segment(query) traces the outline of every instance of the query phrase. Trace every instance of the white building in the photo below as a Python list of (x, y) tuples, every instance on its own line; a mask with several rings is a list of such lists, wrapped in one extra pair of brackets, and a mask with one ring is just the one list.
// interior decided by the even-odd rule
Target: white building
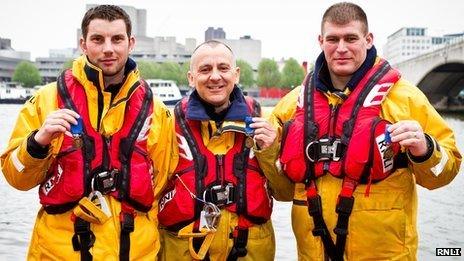
[(245, 36), (239, 38), (241, 39), (216, 39), (223, 42), (229, 46), (233, 51), (237, 59), (241, 59), (246, 61), (252, 66), (253, 70), (257, 70), (259, 63), (262, 59), (261, 52), (261, 41), (253, 39), (247, 35)]
[(49, 83), (55, 81), (61, 72), (64, 68), (65, 63), (69, 61), (74, 59), (79, 56), (79, 52), (74, 48), (67, 48), (63, 49), (49, 49), (49, 57), (37, 57), (35, 63), (35, 64), (39, 71), (39, 73), (42, 78), (42, 83)]
[(14, 71), (17, 65), (22, 61), (30, 61), (30, 52), (16, 51), (11, 47), (11, 40), (6, 38), (0, 38), (0, 82), (5, 81), (11, 81), (13, 76)]
[(413, 58), (417, 56), (434, 50), (438, 48), (442, 48), (444, 44), (449, 43), (458, 37), (462, 38), (464, 34), (453, 34), (435, 37), (427, 35), (427, 28), (417, 27), (403, 27), (388, 37), (383, 49), (384, 51), (383, 55), (390, 63), (395, 64)]
[[(185, 45), (180, 44), (176, 42), (176, 37), (172, 36), (163, 37), (161, 36), (150, 37), (146, 35), (147, 25), (147, 14), (146, 9), (140, 9), (130, 6), (119, 5), (130, 17), (132, 26), (132, 34), (136, 39), (136, 45), (130, 56), (136, 60), (146, 60), (160, 63), (168, 61), (176, 62), (181, 64), (189, 60), (196, 45), (196, 40), (192, 38), (186, 38)], [(95, 4), (86, 4), (86, 11), (96, 6)], [(80, 29), (78, 29), (78, 38), (81, 37)]]

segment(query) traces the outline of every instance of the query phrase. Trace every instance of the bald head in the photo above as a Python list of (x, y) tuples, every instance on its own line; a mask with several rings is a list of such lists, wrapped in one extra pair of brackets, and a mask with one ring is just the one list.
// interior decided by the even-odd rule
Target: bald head
[(225, 55), (229, 56), (230, 54), (231, 60), (231, 64), (235, 67), (236, 65), (236, 61), (235, 56), (232, 50), (229, 46), (222, 42), (215, 40), (207, 40), (209, 41), (204, 42), (196, 47), (191, 57), (190, 67), (190, 71), (193, 71), (196, 65), (198, 58), (198, 54), (207, 49), (217, 49), (217, 51), (223, 51)]

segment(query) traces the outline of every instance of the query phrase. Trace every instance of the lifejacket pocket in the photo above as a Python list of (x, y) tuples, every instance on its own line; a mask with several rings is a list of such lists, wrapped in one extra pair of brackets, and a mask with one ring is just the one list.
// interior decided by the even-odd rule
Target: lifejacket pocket
[[(195, 218), (195, 212), (196, 204), (190, 193), (196, 193), (195, 189), (195, 175), (194, 168), (187, 168), (191, 170), (182, 171), (176, 174), (168, 183), (168, 188), (164, 191), (168, 191), (160, 198), (159, 205), (158, 221), (161, 225), (166, 227), (170, 230), (176, 230), (183, 224), (193, 221)], [(187, 188), (191, 189), (190, 192)]]
[(247, 212), (249, 217), (253, 218), (254, 223), (260, 224), (265, 222), (270, 219), (272, 211), (273, 202), (268, 189), (267, 180), (260, 169), (252, 165), (248, 165), (246, 185), (246, 191), (245, 193), (247, 198), (246, 203)]
[(138, 150), (134, 150), (132, 158), (132, 162), (139, 162), (136, 164), (130, 164), (130, 175), (129, 196), (131, 199), (142, 205), (145, 209), (150, 208), (154, 200), (153, 175), (153, 167), (151, 161), (145, 153), (142, 153)]
[(84, 167), (83, 162), (82, 151), (73, 147), (71, 138), (65, 138), (63, 144), (64, 148), (68, 148), (59, 153), (50, 167), (48, 171), (47, 178), (41, 185), (39, 189), (39, 193), (40, 203), (45, 206), (56, 206), (79, 201), (84, 193), (84, 178), (82, 172)]
[(305, 178), (306, 167), (304, 151), (304, 125), (301, 121), (293, 120), (292, 121), (286, 122), (284, 126), (283, 133), (281, 148), (280, 161), (283, 167), (283, 170), (287, 177), (288, 177), (294, 182), (302, 182)]
[(384, 179), (395, 170), (393, 165), (395, 157), (400, 151), (400, 145), (397, 143), (393, 143), (386, 141), (385, 136), (386, 128), (391, 123), (379, 117), (376, 117), (371, 120), (359, 121), (355, 132), (353, 132), (351, 140), (346, 152), (344, 168), (344, 173), (349, 177), (362, 183), (376, 182)]

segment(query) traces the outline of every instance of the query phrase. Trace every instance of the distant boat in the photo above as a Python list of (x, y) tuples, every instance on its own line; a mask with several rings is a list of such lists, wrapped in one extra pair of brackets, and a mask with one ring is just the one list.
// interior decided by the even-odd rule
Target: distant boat
[(22, 87), (19, 83), (13, 82), (0, 82), (0, 103), (7, 104), (22, 104), (26, 102), (33, 94), (36, 90), (33, 88), (26, 88)]
[(147, 84), (148, 83), (154, 94), (157, 97), (167, 105), (175, 105), (178, 101), (182, 99), (182, 96), (180, 91), (177, 85), (174, 81), (170, 80), (154, 79), (146, 79)]

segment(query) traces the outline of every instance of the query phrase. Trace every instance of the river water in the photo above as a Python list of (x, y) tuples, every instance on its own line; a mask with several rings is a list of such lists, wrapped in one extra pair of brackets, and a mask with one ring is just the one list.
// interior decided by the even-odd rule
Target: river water
[[(451, 184), (436, 190), (430, 191), (421, 187), (418, 188), (419, 198), (418, 224), (419, 234), (419, 245), (418, 260), (462, 260), (458, 258), (440, 257), (435, 257), (435, 248), (450, 247), (464, 248), (464, 168), (461, 167), (461, 171)], [(25, 260), (29, 241), (36, 214), (39, 208), (37, 190), (36, 188), (26, 192), (18, 191), (9, 186), (2, 175), (0, 175), (0, 260)], [(276, 202), (274, 211), (272, 216), (275, 229), (277, 246), (276, 255), (276, 260), (297, 260), (295, 239), (292, 232), (290, 220), (291, 212), (291, 203)], [(17, 115), (21, 106), (0, 104), (0, 151), (5, 148)], [(460, 151), (464, 153), (464, 115), (446, 115), (445, 119), (454, 130)]]

